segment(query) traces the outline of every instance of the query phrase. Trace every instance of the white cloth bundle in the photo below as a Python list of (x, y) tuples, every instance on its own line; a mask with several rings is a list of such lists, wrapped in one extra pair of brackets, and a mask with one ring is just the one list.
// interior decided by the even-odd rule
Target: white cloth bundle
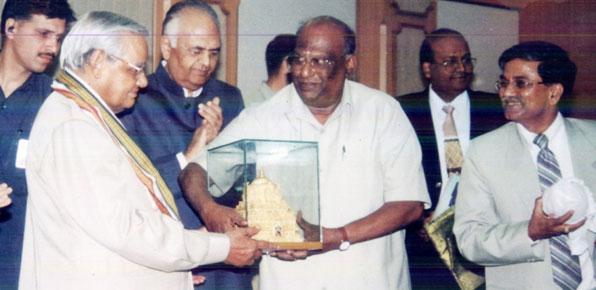
[[(586, 223), (576, 230), (568, 234), (568, 244), (573, 255), (579, 256), (582, 270), (582, 279), (594, 279), (594, 270), (591, 256), (594, 250), (594, 233), (596, 233), (596, 204), (594, 200), (592, 192), (584, 185), (583, 181), (575, 178), (563, 178), (546, 190), (543, 195), (543, 210), (545, 214), (555, 217), (559, 217), (571, 210), (575, 213), (565, 224), (574, 224), (586, 218)], [(583, 281), (579, 289), (586, 285), (594, 285), (594, 281), (587, 283)]]

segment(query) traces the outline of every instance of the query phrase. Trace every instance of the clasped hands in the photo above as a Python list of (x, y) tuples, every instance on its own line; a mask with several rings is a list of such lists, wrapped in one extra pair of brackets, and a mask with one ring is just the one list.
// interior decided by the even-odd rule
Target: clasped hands
[(303, 231), (305, 241), (319, 241), (320, 237), (320, 230), (322, 229), (323, 233), (323, 245), (322, 249), (316, 250), (281, 250), (270, 253), (269, 255), (285, 261), (292, 261), (306, 259), (308, 256), (320, 254), (333, 250), (338, 250), (342, 240), (342, 234), (339, 228), (320, 228), (318, 225), (311, 224), (304, 219), (301, 212), (298, 212), (297, 217), (297, 224)]
[(566, 222), (572, 217), (574, 212), (571, 210), (559, 217), (554, 217), (544, 214), (542, 197), (538, 197), (535, 201), (533, 212), (528, 227), (528, 236), (534, 241), (541, 239), (544, 239), (563, 234), (567, 234), (576, 230), (586, 222), (586, 218), (574, 224), (567, 224)]
[(203, 119), (202, 125), (195, 129), (193, 136), (184, 154), (185, 158), (188, 160), (192, 160), (204, 149), (206, 144), (210, 142), (218, 135), (223, 123), (222, 109), (220, 106), (220, 97), (216, 97), (211, 101), (209, 101), (205, 104), (198, 104), (198, 113)]
[(265, 253), (275, 251), (276, 247), (271, 243), (252, 239), (253, 236), (257, 234), (259, 230), (253, 227), (248, 227), (247, 223), (234, 209), (211, 202), (201, 209), (201, 216), (208, 231), (213, 232), (225, 233), (230, 239), (230, 250), (228, 256), (224, 262), (239, 267), (251, 265)]
[[(319, 250), (291, 250), (277, 251), (269, 255), (274, 256), (281, 260), (290, 261), (305, 259), (311, 255), (321, 254), (329, 251), (338, 249), (342, 239), (342, 235), (339, 228), (322, 228), (323, 234), (323, 248)], [(304, 233), (305, 240), (310, 241), (318, 241), (319, 239), (320, 231), (319, 226), (307, 222), (302, 216), (301, 212), (298, 212), (297, 217), (297, 223)]]
[[(323, 249), (314, 251), (300, 250), (282, 250), (269, 242), (253, 240), (251, 237), (258, 233), (258, 229), (253, 227), (249, 227), (246, 221), (232, 208), (213, 203), (203, 210), (201, 215), (206, 226), (209, 231), (230, 233), (238, 231), (242, 231), (244, 235), (255, 247), (254, 255), (251, 263), (258, 259), (263, 253), (281, 260), (290, 261), (304, 259), (310, 255), (323, 253), (330, 250), (337, 249), (341, 241), (341, 233), (336, 229), (323, 228), (323, 233), (324, 239)], [(309, 223), (303, 219), (302, 214), (298, 211), (297, 218), (297, 222), (304, 232), (304, 236), (306, 240), (319, 240), (319, 227)]]

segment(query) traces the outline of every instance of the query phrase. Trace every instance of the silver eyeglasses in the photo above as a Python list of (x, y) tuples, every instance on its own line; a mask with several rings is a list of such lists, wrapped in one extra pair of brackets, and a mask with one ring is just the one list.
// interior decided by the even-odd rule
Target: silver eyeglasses
[(460, 63), (465, 67), (469, 67), (474, 66), (475, 62), (476, 64), (476, 59), (469, 56), (465, 56), (461, 58), (453, 57), (451, 57), (441, 62), (436, 62), (444, 68), (449, 69), (453, 69), (457, 67)]
[(501, 79), (496, 81), (495, 86), (495, 90), (500, 91), (501, 89), (505, 89), (511, 84), (513, 84), (513, 87), (518, 90), (525, 90), (530, 89), (536, 85), (544, 84), (544, 82), (533, 82), (526, 79), (515, 79), (511, 82), (505, 79)]
[(323, 58), (311, 57), (301, 56), (298, 54), (293, 54), (288, 57), (288, 61), (292, 68), (293, 69), (297, 69), (301, 68), (308, 63), (308, 64), (313, 70), (320, 71), (328, 69), (332, 67), (335, 63), (335, 61), (328, 58)]
[(144, 65), (142, 66), (138, 66), (124, 59), (119, 57), (112, 54), (109, 54), (109, 57), (113, 58), (126, 64), (131, 70), (131, 71), (135, 77), (138, 77), (144, 74)]

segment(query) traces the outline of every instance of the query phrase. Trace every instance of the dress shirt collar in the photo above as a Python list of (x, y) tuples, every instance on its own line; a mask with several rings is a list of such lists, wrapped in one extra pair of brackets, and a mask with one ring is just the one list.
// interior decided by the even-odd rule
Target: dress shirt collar
[(164, 72), (168, 74), (168, 78), (173, 83), (168, 84), (170, 88), (174, 85), (178, 87), (182, 88), (184, 98), (195, 98), (199, 96), (202, 92), (203, 91), (203, 87), (201, 87), (195, 91), (191, 91), (183, 87), (182, 87), (173, 80), (167, 71), (167, 61), (162, 59), (161, 64), (162, 69), (163, 67)]
[[(46, 87), (47, 83), (44, 82), (43, 78), (49, 78), (48, 76), (42, 73), (31, 73), (24, 83), (14, 90), (11, 95), (7, 96), (5, 94), (0, 86), (0, 109), (4, 107), (4, 104), (8, 103), (9, 97), (16, 96), (22, 100), (28, 99), (47, 91)], [(47, 95), (51, 92), (48, 92), (43, 94)]]
[(441, 144), (438, 148), (439, 152), (443, 152), (442, 141), (444, 139), (443, 128), (443, 124), (447, 115), (443, 109), (444, 105), (450, 105), (454, 108), (453, 115), (458, 136), (462, 150), (465, 155), (470, 139), (471, 117), (471, 105), (469, 96), (467, 91), (464, 91), (457, 96), (449, 103), (447, 103), (440, 98), (437, 93), (433, 90), (431, 85), (429, 88), (429, 104), (436, 138)]
[[(549, 147), (552, 140), (555, 140), (560, 137), (561, 132), (564, 125), (563, 118), (560, 111), (553, 122), (542, 134), (546, 135), (549, 141)], [(516, 123), (517, 128), (520, 133), (526, 141), (529, 145), (538, 146), (532, 143), (534, 139), (538, 134), (528, 131), (524, 126), (519, 123)]]
[(203, 90), (203, 87), (200, 88), (194, 91), (190, 91), (187, 89), (183, 87), (184, 97), (187, 98), (195, 98), (199, 96)]
[(18, 94), (21, 91), (26, 92), (30, 91), (34, 91), (36, 88), (34, 85), (37, 79), (38, 78), (36, 77), (42, 73), (31, 73), (27, 78), (20, 86), (15, 89), (11, 95), (6, 96), (4, 92), (0, 86), (0, 100), (5, 99), (7, 99), (16, 93)]
[(431, 84), (429, 87), (429, 100), (432, 111), (437, 110), (442, 112), (442, 108), (446, 105), (451, 105), (455, 108), (455, 112), (460, 111), (464, 111), (467, 107), (469, 111), (469, 96), (467, 90), (465, 90), (453, 99), (453, 101), (449, 103), (445, 102), (433, 89)]
[[(315, 123), (324, 126), (318, 123), (308, 108), (304, 103), (300, 97), (294, 85), (292, 83), (289, 92), (289, 104), (287, 112), (296, 116), (303, 119), (308, 120), (315, 121)], [(346, 80), (344, 84), (343, 93), (342, 97), (338, 105), (332, 114), (329, 118), (326, 123), (340, 116), (343, 112), (347, 110), (351, 110), (353, 102), (349, 84), (352, 81)]]

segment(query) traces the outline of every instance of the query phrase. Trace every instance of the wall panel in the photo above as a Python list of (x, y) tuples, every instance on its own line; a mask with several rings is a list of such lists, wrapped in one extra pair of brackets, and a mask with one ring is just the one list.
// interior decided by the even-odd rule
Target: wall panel
[(596, 68), (596, 1), (579, 0), (571, 1), (541, 1), (529, 3), (520, 13), (520, 41), (537, 40), (545, 40), (558, 44), (570, 53), (571, 58), (578, 66), (578, 73), (574, 90), (574, 97), (566, 102), (571, 106), (571, 114), (575, 116), (596, 119)]

